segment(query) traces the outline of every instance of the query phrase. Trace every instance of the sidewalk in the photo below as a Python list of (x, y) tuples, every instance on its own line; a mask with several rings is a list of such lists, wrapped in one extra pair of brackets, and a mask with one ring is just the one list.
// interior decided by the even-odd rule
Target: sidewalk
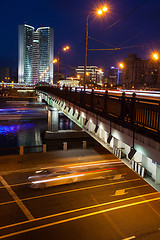
[[(77, 163), (81, 163), (91, 161), (101, 161), (105, 159), (113, 159), (117, 158), (112, 152), (112, 148), (106, 143), (97, 138), (93, 135), (89, 133), (92, 137), (98, 141), (103, 147), (109, 151), (107, 155), (101, 154), (94, 149), (93, 148), (89, 149), (79, 149), (71, 150), (63, 151), (65, 150), (42, 153), (43, 152), (37, 153), (26, 154), (19, 156), (21, 155), (14, 155), (0, 156), (0, 174), (5, 173), (3, 172), (17, 171), (25, 169), (37, 169), (63, 165)], [(147, 183), (151, 185), (154, 189), (160, 192), (160, 185), (155, 183), (151, 177), (147, 176), (144, 179)], [(131, 167), (131, 162), (127, 159), (126, 160), (125, 158), (120, 160), (125, 163), (128, 167), (134, 171)]]
[(59, 151), (55, 151), (43, 153), (44, 152), (19, 155), (14, 155), (0, 156), (0, 175), (4, 172), (26, 169), (38, 169), (48, 167), (58, 166), (67, 164), (87, 162), (90, 161), (97, 161), (109, 159), (115, 159), (115, 156), (108, 152), (107, 155), (101, 154), (94, 149), (92, 148), (90, 149), (81, 149), (69, 150), (65, 151), (63, 150)]

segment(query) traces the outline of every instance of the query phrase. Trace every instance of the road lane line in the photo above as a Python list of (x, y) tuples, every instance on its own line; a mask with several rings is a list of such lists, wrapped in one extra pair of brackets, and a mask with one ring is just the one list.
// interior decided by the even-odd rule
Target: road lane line
[[(100, 185), (92, 186), (89, 187), (76, 189), (64, 191), (62, 192), (53, 193), (49, 194), (36, 196), (34, 197), (25, 198), (23, 199), (22, 197), (21, 201), (33, 200), (39, 198), (47, 197), (57, 195), (70, 193), (78, 191), (81, 191), (94, 188), (102, 187), (108, 185), (112, 185), (124, 183), (130, 181), (134, 181), (141, 180), (141, 178), (137, 178), (139, 179), (134, 179), (128, 180), (117, 182)], [(0, 207), (2, 205), (13, 203), (16, 201), (7, 201), (9, 202), (0, 203)], [(141, 186), (132, 187), (134, 188), (144, 186), (146, 185), (139, 185)], [(10, 187), (14, 186), (16, 185), (10, 185)], [(149, 184), (145, 186), (150, 186)], [(125, 189), (129, 189), (131, 188), (127, 188)], [(5, 188), (4, 186), (3, 188)]]
[(0, 176), (0, 180), (1, 182), (5, 187), (9, 193), (12, 197), (23, 212), (28, 219), (31, 220), (35, 218), (32, 216), (32, 215), (23, 203), (11, 188), (1, 175)]
[(125, 191), (128, 190), (135, 189), (139, 188), (144, 187), (148, 186), (147, 187), (151, 185), (148, 184), (144, 184), (146, 185), (141, 185), (128, 188), (120, 189), (116, 190), (115, 194), (110, 196), (118, 196), (123, 195), (129, 193)]
[[(12, 187), (21, 186), (29, 184), (26, 182), (24, 183), (12, 184), (9, 186)], [(0, 189), (2, 189), (6, 187), (2, 186), (1, 185)]]
[(129, 237), (121, 240), (128, 240), (135, 239), (137, 237), (133, 236), (131, 237)]
[[(39, 170), (48, 169), (56, 167), (56, 168), (61, 167), (59, 168), (63, 167), (61, 168), (73, 166), (77, 167), (76, 166), (80, 163), (75, 163), (73, 164), (57, 165), (53, 165), (49, 167), (48, 165), (46, 166), (39, 167), (41, 166), (39, 166), (32, 168), (17, 169), (13, 170), (5, 171), (0, 172), (0, 175), (6, 175), (14, 173), (19, 173), (30, 172)], [(102, 163), (106, 164), (111, 162), (112, 160), (113, 164), (114, 164), (118, 162), (117, 159), (108, 159), (104, 160), (98, 160), (90, 162), (87, 163)], [(122, 163), (125, 167), (125, 164), (119, 160), (119, 162), (122, 166)], [(86, 166), (85, 165), (87, 162), (82, 162), (82, 165)], [(89, 155), (88, 157), (90, 158)], [(94, 157), (93, 155), (92, 158)], [(83, 159), (81, 160), (83, 161)]]
[(25, 221), (17, 223), (4, 226), (0, 227), (0, 230), (13, 227), (16, 226), (26, 224), (30, 222), (35, 222), (51, 218), (64, 215), (68, 214), (82, 211), (87, 210), (94, 208), (96, 208), (106, 206), (112, 204), (120, 203), (126, 201), (132, 200), (138, 198), (142, 198), (147, 197), (151, 195), (156, 195), (160, 193), (158, 192), (152, 192), (154, 193), (145, 194), (133, 197), (117, 200), (110, 202), (108, 202), (100, 204), (90, 206), (77, 209), (70, 210), (65, 212), (62, 212), (46, 216), (37, 218), (27, 221)]
[(118, 189), (120, 190), (116, 190), (115, 195), (112, 196), (118, 196), (127, 194), (129, 192), (125, 192), (125, 189)]
[(75, 192), (86, 190), (91, 189), (102, 187), (107, 186), (119, 184), (127, 182), (135, 181), (139, 181), (142, 179), (140, 178), (136, 178), (138, 179), (134, 179), (122, 181), (110, 183), (98, 185), (88, 187), (76, 189), (69, 190), (61, 192), (51, 193), (52, 194), (41, 195), (33, 197), (29, 197), (29, 198), (22, 199), (22, 201), (24, 201), (40, 198), (47, 197), (57, 195), (70, 193)]
[[(14, 187), (19, 186), (28, 185), (28, 182), (23, 182), (21, 183), (11, 184), (10, 187)], [(113, 178), (111, 179), (111, 176), (112, 177), (117, 176), (115, 175), (109, 175), (104, 178), (107, 178), (105, 179), (110, 178), (109, 181), (110, 180), (113, 180)], [(0, 189), (6, 188), (4, 186), (0, 186)], [(126, 175), (126, 173), (122, 173), (121, 175)], [(122, 176), (121, 180), (123, 178)], [(118, 178), (117, 180), (119, 180)], [(107, 172), (108, 172), (108, 171), (107, 170)]]
[(115, 174), (113, 180), (120, 180), (122, 178), (122, 174), (117, 174), (116, 176)]
[[(41, 196), (33, 197), (29, 198), (21, 199), (21, 201), (31, 200), (36, 198), (45, 197), (51, 196), (55, 193)], [(125, 188), (125, 190), (138, 188), (142, 187), (146, 187), (151, 185), (145, 184), (147, 185), (142, 185), (128, 188)], [(15, 201), (7, 201), (9, 202), (0, 203), (0, 207), (2, 205), (12, 204), (10, 203), (15, 203)], [(114, 195), (113, 195), (111, 196), (116, 196)], [(5, 188), (4, 186), (3, 188)]]
[(144, 185), (135, 186), (127, 188), (124, 189), (126, 190), (135, 189), (135, 188), (148, 187), (152, 187), (148, 184), (144, 184)]
[(15, 232), (1, 236), (0, 235), (0, 239), (4, 239), (5, 238), (10, 237), (21, 234), (33, 231), (38, 230), (49, 227), (56, 225), (65, 223), (81, 219), (100, 214), (103, 214), (112, 211), (122, 209), (129, 207), (138, 205), (143, 204), (154, 201), (160, 200), (160, 197), (156, 198), (145, 200), (138, 202), (128, 204), (121, 206), (119, 206), (111, 208), (98, 211), (97, 211), (90, 213), (81, 215), (74, 217), (73, 217), (50, 223), (35, 227), (31, 227), (31, 228)]
[(4, 202), (0, 203), (0, 206), (9, 204), (14, 203), (16, 202), (13, 200), (12, 201)]

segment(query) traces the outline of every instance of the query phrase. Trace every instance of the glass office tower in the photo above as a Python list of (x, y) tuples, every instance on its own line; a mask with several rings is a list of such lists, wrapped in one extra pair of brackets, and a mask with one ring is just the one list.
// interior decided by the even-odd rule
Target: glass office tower
[(41, 27), (37, 29), (37, 30), (39, 37), (39, 76), (42, 76), (41, 80), (47, 82), (51, 83), (52, 82), (53, 84), (53, 62), (52, 64), (53, 58), (53, 29), (52, 29), (49, 27)]
[(42, 27), (38, 28), (35, 32), (34, 27), (33, 27), (26, 24), (22, 25), (19, 25), (18, 40), (19, 38), (18, 47), (18, 83), (34, 84), (38, 83), (40, 81), (46, 82), (52, 84), (53, 84), (53, 65), (52, 61), (54, 57), (53, 52), (54, 51), (53, 47), (54, 37), (53, 29), (49, 27)]

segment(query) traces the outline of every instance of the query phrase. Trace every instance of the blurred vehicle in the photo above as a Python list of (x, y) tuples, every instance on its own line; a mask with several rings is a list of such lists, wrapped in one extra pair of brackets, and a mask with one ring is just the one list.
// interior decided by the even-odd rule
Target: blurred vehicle
[(106, 176), (106, 174), (109, 169), (99, 168), (94, 169), (96, 168), (89, 169), (85, 168), (77, 169), (76, 168), (72, 169), (67, 168), (65, 169), (58, 169), (58, 170), (54, 168), (55, 169), (46, 169), (38, 171), (36, 171), (34, 175), (28, 177), (28, 181), (29, 187), (37, 189), (39, 188), (43, 189), (42, 188), (60, 185), (69, 184), (76, 182), (89, 180), (94, 179), (104, 179)]

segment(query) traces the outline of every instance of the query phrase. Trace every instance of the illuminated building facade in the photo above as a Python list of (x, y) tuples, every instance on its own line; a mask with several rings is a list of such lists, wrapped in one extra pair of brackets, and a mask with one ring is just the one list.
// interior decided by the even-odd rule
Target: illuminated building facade
[(111, 66), (111, 67), (107, 69), (107, 82), (108, 84), (112, 84), (114, 86), (118, 86), (122, 84), (122, 70), (113, 66)]
[(38, 28), (35, 32), (34, 27), (26, 24), (23, 25), (19, 25), (18, 36), (18, 81), (19, 83), (34, 84), (38, 83), (39, 81), (46, 82), (52, 84), (53, 84), (53, 65), (52, 61), (54, 57), (53, 53), (54, 49), (54, 33), (52, 28), (48, 27), (42, 27)]
[(159, 88), (160, 86), (160, 73), (159, 62), (151, 59), (147, 60), (144, 60), (140, 58), (138, 58), (136, 54), (129, 54), (127, 58), (124, 59), (123, 79), (123, 87), (128, 88), (126, 89), (137, 88), (135, 89), (142, 88)]
[(0, 82), (10, 82), (11, 80), (11, 68), (9, 67), (0, 67)]
[[(89, 84), (102, 84), (103, 80), (103, 76), (104, 74), (100, 69), (99, 70), (97, 66), (87, 66), (86, 71), (86, 83)], [(84, 75), (84, 66), (79, 66), (77, 67), (79, 68), (75, 69), (77, 76), (79, 76), (79, 79), (83, 81)]]

